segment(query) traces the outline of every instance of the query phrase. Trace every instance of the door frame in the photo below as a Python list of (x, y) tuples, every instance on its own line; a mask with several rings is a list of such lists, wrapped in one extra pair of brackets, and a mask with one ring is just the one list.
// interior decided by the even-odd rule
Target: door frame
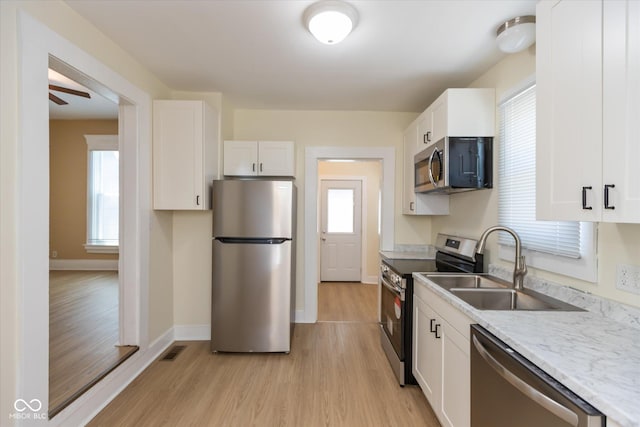
[[(360, 267), (361, 269), (360, 280), (361, 284), (365, 282), (367, 265), (366, 260), (366, 254), (365, 250), (367, 243), (367, 237), (364, 231), (368, 220), (367, 199), (366, 188), (367, 190), (367, 180), (365, 176), (345, 175), (319, 175), (318, 180), (318, 189), (322, 188), (321, 184), (324, 180), (329, 181), (333, 181), (337, 180), (342, 181), (361, 181), (361, 216), (360, 220), (361, 224), (361, 236), (360, 240), (361, 246)], [(320, 282), (322, 264), (321, 259), (321, 248), (320, 244), (321, 224), (321, 211), (323, 208), (321, 201), (321, 195), (319, 195), (318, 212), (318, 241), (319, 245), (318, 250), (319, 255), (318, 276), (318, 282)]]
[(394, 242), (395, 180), (395, 147), (309, 147), (305, 147), (304, 207), (304, 312), (296, 312), (296, 321), (302, 323), (317, 323), (317, 285), (319, 259), (318, 248), (318, 207), (319, 203), (318, 178), (318, 161), (323, 160), (335, 159), (356, 160), (367, 160), (382, 161), (381, 210), (381, 225), (380, 250), (393, 250)]
[[(19, 243), (16, 257), (17, 267), (16, 280), (18, 287), (16, 299), (18, 309), (17, 372), (16, 394), (20, 397), (40, 400), (43, 408), (48, 408), (49, 320), (49, 247), (49, 125), (49, 101), (45, 95), (48, 84), (48, 71), (51, 61), (57, 65), (66, 64), (73, 74), (89, 76), (120, 95), (119, 122), (120, 145), (124, 159), (123, 178), (128, 184), (121, 199), (124, 206), (122, 226), (127, 230), (123, 237), (119, 266), (121, 277), (120, 317), (121, 339), (123, 344), (138, 344), (142, 350), (148, 348), (148, 296), (149, 228), (151, 216), (150, 190), (151, 158), (142, 154), (150, 152), (151, 99), (149, 95), (87, 53), (23, 11), (18, 12), (18, 32), (21, 43), (18, 47), (19, 111), (18, 133), (17, 184), (18, 192), (16, 214), (19, 219), (15, 235)], [(58, 424), (64, 416), (60, 414), (48, 424)], [(86, 398), (75, 401), (79, 406)], [(73, 411), (73, 403), (65, 412)]]

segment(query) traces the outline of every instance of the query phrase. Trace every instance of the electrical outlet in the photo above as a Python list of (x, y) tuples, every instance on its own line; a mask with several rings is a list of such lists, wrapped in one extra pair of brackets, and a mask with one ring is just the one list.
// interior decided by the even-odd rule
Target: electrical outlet
[(55, 250), (51, 252), (52, 259), (53, 258), (57, 258), (58, 252), (57, 254), (57, 250), (56, 252)]
[(621, 264), (617, 266), (616, 286), (618, 289), (640, 295), (640, 267), (629, 265)]

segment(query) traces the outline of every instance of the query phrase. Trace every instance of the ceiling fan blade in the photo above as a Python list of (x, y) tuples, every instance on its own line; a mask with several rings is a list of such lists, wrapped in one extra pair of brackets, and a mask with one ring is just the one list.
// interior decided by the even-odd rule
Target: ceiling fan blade
[(52, 85), (50, 83), (49, 88), (51, 90), (58, 91), (70, 94), (87, 98), (91, 98), (90, 94), (87, 92), (77, 90), (63, 87), (62, 86)]
[(58, 105), (65, 105), (69, 103), (60, 98), (50, 93), (49, 94), (49, 99)]

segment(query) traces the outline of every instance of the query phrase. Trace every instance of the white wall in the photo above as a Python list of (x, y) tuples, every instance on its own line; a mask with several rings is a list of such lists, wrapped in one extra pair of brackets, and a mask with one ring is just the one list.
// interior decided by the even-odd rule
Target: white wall
[[(598, 283), (595, 284), (540, 270), (529, 268), (528, 276), (540, 277), (634, 306), (640, 306), (640, 296), (615, 289), (616, 271), (617, 265), (622, 263), (640, 266), (640, 225), (624, 224), (600, 224), (598, 234)], [(498, 190), (499, 186), (497, 168), (494, 168), (494, 189), (453, 195), (450, 199), (450, 216), (434, 217), (432, 224), (432, 242), (438, 232), (457, 232), (461, 235), (476, 238), (488, 227), (498, 223)], [(520, 83), (535, 74), (535, 45), (531, 48), (518, 54), (509, 55), (472, 83), (469, 87), (495, 87), (497, 102)], [(490, 263), (502, 265), (510, 269), (514, 264), (498, 259), (497, 237), (493, 236), (489, 238), (486, 258)], [(494, 141), (494, 165), (497, 165), (500, 142), (497, 137)]]

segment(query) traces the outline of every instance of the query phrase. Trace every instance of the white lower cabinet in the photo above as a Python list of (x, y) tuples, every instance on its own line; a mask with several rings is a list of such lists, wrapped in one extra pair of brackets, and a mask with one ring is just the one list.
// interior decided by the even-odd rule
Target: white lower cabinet
[(469, 332), (471, 320), (416, 280), (414, 291), (413, 372), (416, 379), (442, 425), (453, 427), (470, 427), (470, 373)]

